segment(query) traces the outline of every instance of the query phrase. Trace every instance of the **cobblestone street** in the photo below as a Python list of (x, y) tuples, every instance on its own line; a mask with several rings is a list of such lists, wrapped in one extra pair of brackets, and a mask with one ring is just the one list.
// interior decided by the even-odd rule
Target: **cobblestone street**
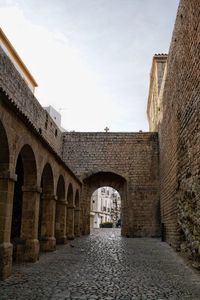
[(103, 229), (96, 230), (89, 236), (85, 236), (68, 243), (67, 245), (58, 247), (57, 251), (52, 253), (42, 254), (39, 261), (34, 264), (28, 263), (14, 266), (13, 276), (5, 281), (0, 283), (0, 299), (29, 299), (76, 299), (84, 300), (88, 299), (92, 300), (99, 299), (106, 300), (119, 299), (123, 300), (136, 299), (168, 299), (173, 300), (178, 299), (183, 300), (185, 299), (196, 300), (200, 299), (200, 277), (194, 271), (187, 267), (181, 258), (165, 243), (163, 243), (156, 239), (130, 238), (121, 238), (119, 229)]

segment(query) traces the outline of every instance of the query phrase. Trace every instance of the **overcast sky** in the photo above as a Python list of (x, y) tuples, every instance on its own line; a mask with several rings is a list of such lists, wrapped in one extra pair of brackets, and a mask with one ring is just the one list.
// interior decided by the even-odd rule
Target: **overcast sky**
[(0, 0), (0, 25), (27, 66), (39, 85), (35, 94), (42, 106), (52, 105), (62, 114), (62, 125), (66, 130), (85, 131), (103, 131), (107, 125), (111, 131), (148, 131), (146, 112), (149, 82), (149, 76), (152, 58), (155, 53), (168, 53), (173, 28), (179, 0), (55, 0)]

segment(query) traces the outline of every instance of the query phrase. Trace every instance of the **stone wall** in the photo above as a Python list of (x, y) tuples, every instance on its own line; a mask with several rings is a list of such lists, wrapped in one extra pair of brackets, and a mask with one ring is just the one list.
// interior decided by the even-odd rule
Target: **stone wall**
[(163, 110), (162, 105), (162, 101), (165, 82), (167, 70), (167, 54), (155, 54), (152, 61), (152, 65), (150, 75), (150, 80), (149, 93), (147, 107), (147, 113), (149, 125), (149, 130), (152, 132), (157, 132), (158, 130), (158, 125), (162, 119), (162, 112)]
[(180, 246), (182, 250), (186, 250), (188, 254), (198, 261), (200, 254), (200, 148), (200, 117), (199, 113), (200, 103), (200, 6), (198, 0), (181, 0), (179, 7), (170, 49), (168, 59), (168, 68), (166, 79), (162, 102), (162, 110), (163, 118), (158, 126), (160, 150), (161, 209), (162, 215), (162, 221), (165, 225), (166, 235), (166, 240), (171, 244), (176, 247)]
[(13, 105), (17, 106), (20, 111), (25, 115), (34, 126), (37, 130), (54, 149), (60, 155), (61, 147), (61, 132), (59, 128), (55, 123), (48, 113), (44, 110), (31, 91), (8, 57), (0, 46), (0, 86), (3, 91), (8, 95), (9, 99)]
[[(77, 132), (73, 133), (63, 133), (63, 159), (70, 167), (84, 182), (83, 187), (82, 200), (84, 203), (82, 208), (85, 212), (83, 218), (88, 227), (83, 232), (87, 233), (89, 225), (89, 209), (91, 193), (97, 188), (103, 185), (109, 185), (115, 188), (118, 186), (121, 190), (123, 211), (123, 235), (134, 236), (158, 236), (160, 233), (159, 212), (158, 171), (158, 143), (157, 134), (153, 133), (90, 133)], [(84, 192), (90, 188), (90, 191)]]

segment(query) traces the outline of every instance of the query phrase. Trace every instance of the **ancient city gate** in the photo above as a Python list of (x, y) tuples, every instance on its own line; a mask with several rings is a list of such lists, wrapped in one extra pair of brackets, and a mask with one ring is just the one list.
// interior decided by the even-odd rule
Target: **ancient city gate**
[(102, 186), (110, 186), (114, 188), (119, 192), (122, 199), (122, 216), (123, 220), (122, 235), (127, 236), (160, 236), (160, 220), (159, 197), (158, 150), (158, 139), (156, 133), (97, 133), (66, 132), (63, 135), (63, 159), (79, 177), (83, 180), (82, 201), (82, 224), (81, 229), (83, 234), (89, 233), (90, 211), (90, 201), (93, 191)]

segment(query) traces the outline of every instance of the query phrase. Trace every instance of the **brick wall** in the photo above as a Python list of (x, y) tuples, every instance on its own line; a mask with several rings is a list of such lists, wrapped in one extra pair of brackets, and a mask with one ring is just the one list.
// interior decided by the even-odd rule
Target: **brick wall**
[[(99, 172), (110, 172), (122, 176), (126, 182), (126, 195), (123, 204), (124, 209), (123, 214), (127, 218), (124, 221), (124, 235), (135, 236), (156, 236), (160, 234), (159, 213), (158, 173), (158, 145), (157, 134), (152, 133), (78, 133), (63, 133), (63, 159), (75, 173), (84, 180), (84, 186), (82, 195), (84, 199), (84, 188), (88, 190), (86, 177), (87, 178)], [(101, 184), (103, 178), (99, 178), (95, 183)], [(113, 175), (109, 180), (103, 183), (105, 184), (113, 181)], [(87, 206), (85, 215), (89, 214), (89, 208)], [(84, 200), (89, 204), (90, 202), (88, 198)]]
[(29, 120), (41, 134), (46, 140), (54, 149), (60, 155), (61, 147), (61, 132), (57, 125), (55, 124), (53, 120), (46, 112), (42, 107), (33, 94), (14, 66), (0, 46), (0, 87), (8, 96), (10, 100), (15, 105), (27, 116)]
[(187, 249), (188, 253), (198, 260), (198, 256), (200, 256), (200, 173), (200, 119), (199, 111), (200, 105), (200, 4), (198, 0), (181, 0), (178, 12), (168, 58), (168, 68), (162, 102), (163, 108), (163, 117), (159, 127), (160, 159), (161, 197), (161, 203), (162, 219), (166, 227), (166, 237), (168, 242), (175, 246), (181, 245), (181, 249)]

